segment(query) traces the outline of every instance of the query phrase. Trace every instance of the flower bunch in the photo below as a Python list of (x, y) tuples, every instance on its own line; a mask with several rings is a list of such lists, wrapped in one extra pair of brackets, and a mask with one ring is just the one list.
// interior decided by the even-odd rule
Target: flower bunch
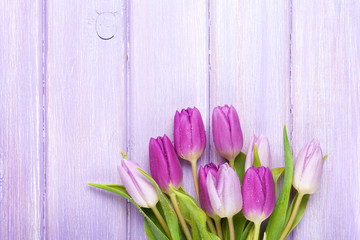
[[(304, 146), (298, 154), (294, 165), (292, 154), (285, 126), (284, 136), (285, 167), (270, 169), (271, 161), (271, 153), (269, 141), (265, 136), (252, 136), (246, 155), (242, 152), (244, 140), (239, 118), (234, 106), (226, 106), (214, 108), (212, 118), (212, 132), (215, 149), (226, 161), (217, 165), (211, 163), (201, 166), (198, 171), (197, 161), (202, 155), (206, 147), (206, 137), (204, 125), (200, 112), (196, 107), (184, 109), (176, 112), (174, 120), (174, 146), (167, 135), (150, 139), (149, 146), (149, 159), (151, 176), (142, 170), (138, 164), (132, 161), (123, 153), (123, 159), (118, 167), (118, 171), (123, 185), (89, 183), (91, 185), (120, 195), (131, 201), (144, 216), (145, 222), (145, 231), (149, 239), (205, 239), (231, 239), (285, 239), (302, 218), (309, 198), (319, 188), (324, 160), (323, 154), (318, 142), (312, 141)], [(179, 157), (191, 163), (197, 201), (182, 187), (183, 174)], [(285, 175), (281, 190), (277, 193), (277, 182), (281, 175)], [(297, 193), (289, 206), (291, 186), (296, 189)], [(267, 219), (265, 231), (261, 232), (261, 224)]]

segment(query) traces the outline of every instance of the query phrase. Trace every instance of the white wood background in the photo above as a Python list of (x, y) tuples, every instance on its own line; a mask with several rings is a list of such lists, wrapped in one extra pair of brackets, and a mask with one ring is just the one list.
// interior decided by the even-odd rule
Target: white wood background
[[(86, 186), (87, 182), (120, 183), (116, 168), (123, 149), (148, 171), (148, 143), (150, 138), (165, 134), (173, 138), (173, 118), (176, 110), (196, 106), (202, 114), (207, 134), (207, 149), (199, 163), (223, 161), (215, 152), (211, 134), (211, 111), (216, 105), (233, 104), (239, 113), (245, 140), (245, 153), (252, 134), (263, 134), (269, 137), (272, 151), (272, 167), (283, 166), (282, 126), (287, 124), (294, 153), (314, 137), (320, 141), (323, 151), (329, 154), (325, 165), (320, 190), (311, 197), (303, 220), (288, 239), (360, 239), (360, 91), (360, 1), (291, 0), (281, 1), (210, 0), (206, 1), (141, 1), (129, 0), (49, 1), (1, 0), (0, 8), (0, 239), (146, 239), (143, 228), (143, 219), (130, 204), (116, 196)], [(184, 169), (184, 186), (193, 194), (190, 166), (187, 162), (182, 162)]]

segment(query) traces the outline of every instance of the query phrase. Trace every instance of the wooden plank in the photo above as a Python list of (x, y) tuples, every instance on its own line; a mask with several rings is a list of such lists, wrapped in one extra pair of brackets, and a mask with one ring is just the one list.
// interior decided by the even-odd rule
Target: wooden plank
[(47, 122), (48, 153), (46, 178), (47, 186), (47, 239), (126, 239), (126, 201), (117, 196), (87, 186), (86, 182), (111, 183), (121, 183), (116, 168), (120, 162), (121, 152), (126, 146), (126, 10), (126, 1), (73, 1), (49, 1), (47, 7), (48, 30), (47, 63), (47, 94), (46, 99), (48, 117)]
[(42, 196), (42, 179), (41, 175), (43, 165), (42, 118), (42, 1), (18, 1), (5, 0), (0, 2), (0, 100), (0, 234), (0, 239), (40, 239), (42, 228), (43, 201)]
[(360, 115), (359, 107), (360, 103), (360, 24), (360, 1), (294, 1), (293, 11), (292, 80), (292, 96), (294, 100), (294, 139), (296, 143), (296, 153), (307, 142), (314, 138), (319, 139), (324, 154), (328, 152), (329, 156), (324, 166), (322, 180), (319, 190), (310, 198), (306, 212), (302, 221), (293, 234), (293, 239), (322, 239), (326, 236), (332, 239), (356, 239), (360, 234), (359, 218), (360, 214), (360, 184), (359, 179), (360, 169), (359, 165), (360, 153), (360, 131), (359, 127)]
[[(242, 127), (244, 138), (243, 152), (247, 152), (248, 146), (252, 136), (263, 134), (269, 138), (272, 157), (271, 167), (284, 166), (283, 133), (283, 125), (288, 123), (288, 133), (291, 134), (290, 95), (290, 66), (289, 62), (290, 56), (290, 10), (288, 1), (240, 1), (236, 0), (228, 1), (213, 0), (211, 10), (212, 20), (211, 29), (212, 33), (211, 44), (212, 53), (211, 76), (211, 112), (215, 106), (232, 105), (237, 109)], [(223, 161), (219, 155), (211, 151), (211, 159), (216, 162)], [(212, 141), (210, 146), (214, 146)]]
[[(130, 57), (131, 66), (130, 81), (130, 95), (131, 109), (129, 134), (130, 138), (129, 149), (132, 160), (139, 162), (145, 169), (149, 171), (148, 154), (148, 145), (150, 138), (166, 134), (173, 140), (173, 119), (176, 110), (196, 106), (200, 111), (205, 122), (205, 128), (208, 129), (208, 32), (207, 24), (208, 20), (208, 9), (206, 1), (197, 1), (185, 2), (178, 0), (174, 1), (148, 1), (142, 2), (132, 1), (130, 11), (130, 24), (131, 28), (130, 43), (131, 52)], [(131, 207), (130, 239), (147, 239), (143, 230), (143, 218)], [(183, 167), (185, 188), (194, 196), (191, 168), (189, 163), (181, 160)], [(201, 163), (207, 162), (207, 152), (202, 158)]]

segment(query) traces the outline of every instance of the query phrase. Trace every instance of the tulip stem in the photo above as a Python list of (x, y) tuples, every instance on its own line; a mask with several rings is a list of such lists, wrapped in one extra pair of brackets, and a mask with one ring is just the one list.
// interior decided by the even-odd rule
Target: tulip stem
[(279, 239), (281, 240), (285, 239), (289, 232), (293, 224), (299, 209), (300, 204), (304, 195), (305, 194), (298, 193), (294, 207), (289, 220), (286, 226)]
[(221, 240), (223, 240), (223, 237), (221, 223), (221, 218), (216, 218), (215, 220), (214, 218), (216, 226), (217, 234)]
[(173, 205), (176, 213), (180, 222), (180, 224), (183, 230), (187, 240), (192, 240), (192, 238), (189, 230), (184, 219), (177, 202), (176, 195), (174, 193), (170, 193), (170, 195), (169, 195)]
[(259, 240), (259, 236), (260, 230), (261, 222), (257, 223), (254, 223), (255, 227), (254, 233), (254, 237), (253, 240)]
[(229, 229), (230, 236), (230, 240), (234, 240), (235, 238), (234, 227), (233, 220), (232, 216), (230, 217), (228, 217)]
[(197, 196), (198, 201), (200, 201), (199, 196), (198, 184), (197, 169), (197, 162), (198, 161), (195, 160), (191, 161), (192, 171), (194, 184)]
[(217, 234), (216, 231), (214, 224), (210, 217), (207, 217), (207, 223), (209, 228), (212, 233), (216, 235)]
[(153, 212), (158, 220), (160, 224), (163, 228), (166, 234), (169, 238), (169, 239), (173, 239), (171, 237), (171, 234), (167, 225), (164, 219), (161, 215), (159, 211), (156, 206), (155, 206), (151, 208)]
[(234, 166), (235, 162), (235, 159), (231, 159), (233, 160), (229, 160), (230, 167), (234, 169), (235, 170)]

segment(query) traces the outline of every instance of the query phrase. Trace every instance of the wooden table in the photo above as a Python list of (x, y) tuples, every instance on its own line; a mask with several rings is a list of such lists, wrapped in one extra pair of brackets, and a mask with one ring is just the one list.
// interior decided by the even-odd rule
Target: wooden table
[[(199, 163), (222, 161), (215, 153), (211, 133), (211, 111), (216, 105), (233, 104), (239, 113), (245, 140), (245, 153), (252, 134), (265, 134), (270, 140), (274, 168), (283, 165), (282, 127), (286, 123), (294, 153), (314, 137), (320, 141), (323, 151), (329, 155), (325, 165), (320, 189), (311, 198), (303, 220), (288, 239), (360, 239), (360, 1), (292, 0), (280, 1), (210, 0), (206, 1), (172, 0), (147, 1), (101, 0), (78, 1), (64, 0), (1, 0), (0, 8), (0, 239), (145, 239), (142, 217), (124, 200), (116, 196), (90, 188), (86, 182), (121, 183), (116, 168), (120, 161), (122, 149), (148, 170), (148, 139), (167, 133), (173, 140), (173, 118), (175, 111), (190, 106), (198, 107), (203, 117), (207, 134), (207, 149)], [(184, 171), (184, 186), (193, 194), (190, 165), (183, 161)]]

